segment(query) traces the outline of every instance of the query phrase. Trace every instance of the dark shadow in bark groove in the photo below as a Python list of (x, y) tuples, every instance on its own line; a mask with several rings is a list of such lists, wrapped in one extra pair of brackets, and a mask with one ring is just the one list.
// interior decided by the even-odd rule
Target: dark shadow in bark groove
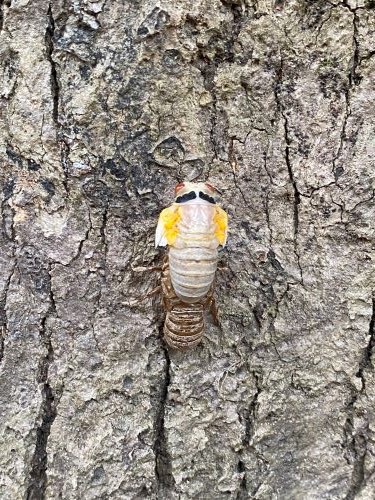
[[(2, 362), (4, 350), (5, 331), (5, 327), (4, 326), (0, 326), (0, 363)], [(0, 307), (1, 309), (1, 304)]]
[[(168, 491), (170, 493), (174, 485), (174, 479), (172, 473), (171, 459), (169, 455), (167, 444), (167, 439), (165, 433), (165, 411), (168, 397), (168, 393), (170, 382), (170, 359), (167, 347), (163, 346), (164, 356), (165, 354), (164, 376), (160, 388), (159, 404), (156, 412), (154, 424), (155, 442), (154, 440), (155, 468), (155, 475), (157, 483), (157, 495), (159, 499), (167, 498)], [(160, 339), (162, 338), (163, 322), (160, 326)]]
[(371, 359), (372, 351), (375, 345), (375, 298), (372, 299), (372, 314), (369, 325), (369, 334), (370, 338), (357, 372), (356, 376), (362, 379), (362, 388), (360, 393), (356, 392), (349, 403), (348, 407), (349, 415), (345, 423), (344, 432), (346, 437), (347, 447), (353, 457), (353, 470), (351, 480), (351, 485), (347, 494), (344, 500), (354, 500), (366, 484), (365, 471), (365, 460), (367, 452), (367, 444), (369, 429), (369, 424), (367, 423), (366, 428), (362, 428), (359, 432), (355, 433), (353, 420), (356, 412), (355, 405), (358, 399), (359, 394), (365, 391), (366, 387), (365, 382), (364, 371), (371, 367)]
[(59, 103), (59, 86), (57, 76), (56, 65), (52, 57), (54, 49), (53, 39), (55, 30), (55, 25), (53, 17), (52, 12), (51, 4), (50, 3), (47, 14), (48, 18), (48, 23), (45, 35), (45, 39), (47, 60), (49, 61), (51, 68), (50, 83), (51, 81), (51, 94), (53, 101), (53, 119), (56, 124), (58, 123)]
[(242, 460), (238, 461), (237, 469), (239, 473), (243, 473), (243, 477), (240, 484), (239, 490), (237, 493), (236, 500), (244, 500), (248, 498), (249, 498), (247, 487), (246, 471), (245, 468), (244, 464)]
[(50, 307), (46, 314), (41, 320), (40, 333), (41, 340), (48, 352), (41, 361), (38, 379), (39, 384), (43, 384), (42, 395), (43, 400), (41, 407), (41, 423), (36, 432), (36, 444), (33, 459), (32, 457), (29, 485), (27, 489), (27, 500), (44, 500), (47, 484), (47, 444), (51, 428), (57, 413), (56, 405), (57, 407), (56, 397), (49, 383), (48, 378), (49, 367), (52, 361), (54, 356), (50, 333), (48, 333), (47, 320), (50, 314), (56, 311), (53, 294), (51, 289), (50, 294)]
[(4, 22), (3, 4), (4, 3), (3, 0), (0, 0), (0, 32), (2, 31)]

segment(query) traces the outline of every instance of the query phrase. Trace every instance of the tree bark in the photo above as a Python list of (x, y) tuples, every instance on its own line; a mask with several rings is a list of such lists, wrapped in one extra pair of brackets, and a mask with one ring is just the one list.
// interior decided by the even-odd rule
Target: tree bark
[[(317, 1), (249, 0), (151, 1), (128, 0), (0, 0), (1, 99), (0, 151), (2, 196), (0, 311), (1, 332), (0, 425), (0, 497), (6, 499), (299, 499), (371, 499), (375, 498), (374, 257), (374, 139), (375, 9), (372, 0)], [(204, 344), (184, 354), (167, 350), (161, 339), (163, 314), (158, 297), (140, 298), (158, 284), (160, 252), (152, 247), (158, 212), (170, 203), (176, 182), (197, 177), (223, 190), (222, 204), (230, 216), (230, 233), (215, 291), (221, 315), (220, 329), (208, 318)]]

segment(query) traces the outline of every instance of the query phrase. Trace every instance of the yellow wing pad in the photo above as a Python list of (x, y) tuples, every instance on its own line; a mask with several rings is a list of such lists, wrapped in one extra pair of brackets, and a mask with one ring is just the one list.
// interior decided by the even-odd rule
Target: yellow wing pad
[(180, 211), (180, 207), (173, 205), (166, 208), (160, 213), (155, 235), (155, 247), (160, 246), (173, 245), (175, 241), (179, 231), (178, 232), (177, 224), (181, 218)]
[(227, 238), (228, 226), (228, 215), (223, 209), (218, 206), (215, 207), (216, 211), (214, 217), (214, 223), (216, 224), (216, 228), (215, 235), (221, 245), (224, 247), (226, 243)]

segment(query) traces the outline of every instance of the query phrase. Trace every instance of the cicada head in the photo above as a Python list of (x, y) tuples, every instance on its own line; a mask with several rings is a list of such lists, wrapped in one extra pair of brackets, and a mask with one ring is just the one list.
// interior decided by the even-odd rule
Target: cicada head
[(200, 201), (201, 200), (214, 204), (216, 204), (217, 199), (221, 193), (219, 190), (210, 184), (201, 182), (200, 183), (186, 182), (188, 181), (177, 184), (175, 188), (175, 203), (181, 203), (189, 201), (194, 200)]

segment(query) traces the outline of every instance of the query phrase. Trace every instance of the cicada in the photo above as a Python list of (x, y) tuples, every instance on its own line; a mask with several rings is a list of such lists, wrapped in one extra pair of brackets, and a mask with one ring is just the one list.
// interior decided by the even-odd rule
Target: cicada
[(217, 204), (218, 190), (208, 183), (200, 183), (182, 182), (175, 187), (175, 201), (160, 213), (155, 236), (155, 246), (168, 246), (168, 254), (163, 266), (161, 286), (166, 317), (164, 325), (164, 338), (168, 345), (177, 349), (185, 349), (197, 345), (202, 339), (204, 332), (204, 311), (212, 306), (214, 281), (218, 262), (218, 249), (220, 245), (224, 247), (227, 239), (228, 223), (227, 213)]

